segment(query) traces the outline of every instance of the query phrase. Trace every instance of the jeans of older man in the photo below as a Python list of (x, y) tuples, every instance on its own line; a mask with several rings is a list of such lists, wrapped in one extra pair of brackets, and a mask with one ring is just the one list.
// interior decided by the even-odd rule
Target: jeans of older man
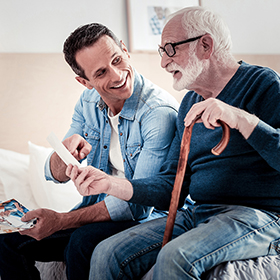
[(172, 240), (161, 249), (166, 222), (166, 218), (157, 219), (129, 229), (102, 242), (95, 248), (91, 260), (90, 279), (115, 279), (140, 279), (155, 263), (153, 279), (201, 279), (201, 275), (216, 265), (225, 261), (238, 260), (268, 255), (275, 255), (279, 251), (280, 235), (280, 220), (277, 214), (248, 207), (232, 205), (194, 205), (185, 210), (178, 213), (176, 219), (173, 232)]

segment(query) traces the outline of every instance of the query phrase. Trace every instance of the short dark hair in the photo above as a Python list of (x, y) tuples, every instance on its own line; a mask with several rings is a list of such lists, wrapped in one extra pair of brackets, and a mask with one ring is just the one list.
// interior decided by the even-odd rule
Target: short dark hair
[(118, 46), (122, 49), (120, 40), (116, 36), (112, 31), (105, 26), (101, 24), (97, 23), (92, 23), (79, 27), (71, 33), (64, 43), (63, 50), (64, 56), (66, 61), (77, 75), (88, 80), (85, 74), (83, 69), (81, 67), (77, 62), (75, 57), (78, 51), (82, 50), (84, 48), (92, 45), (98, 41), (102, 36), (106, 35), (113, 39)]

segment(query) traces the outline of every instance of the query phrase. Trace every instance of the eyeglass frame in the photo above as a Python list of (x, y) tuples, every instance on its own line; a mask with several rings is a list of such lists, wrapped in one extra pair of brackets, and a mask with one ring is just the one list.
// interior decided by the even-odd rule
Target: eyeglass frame
[[(196, 36), (198, 37), (191, 38), (181, 41), (174, 43), (166, 43), (164, 46), (164, 47), (159, 46), (158, 51), (161, 58), (163, 56), (163, 52), (165, 52), (166, 53), (168, 57), (173, 57), (176, 53), (175, 46), (176, 46), (187, 43), (192, 42), (199, 39), (205, 35), (200, 35), (202, 36)], [(174, 54), (170, 55), (167, 53), (166, 49), (165, 49), (167, 45), (171, 45), (174, 52)]]

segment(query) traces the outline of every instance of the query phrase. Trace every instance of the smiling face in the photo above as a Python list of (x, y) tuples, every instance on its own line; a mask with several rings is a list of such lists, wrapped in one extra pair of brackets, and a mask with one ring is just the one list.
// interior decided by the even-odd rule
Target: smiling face
[(89, 89), (95, 88), (101, 96), (104, 101), (115, 115), (120, 112), (126, 99), (127, 99), (133, 94), (134, 75), (132, 67), (130, 63), (130, 57), (124, 43), (123, 46), (123, 52), (120, 48), (111, 38), (105, 35), (100, 38), (96, 43), (77, 52), (76, 57), (77, 62), (84, 71), (87, 79), (80, 77), (76, 77), (77, 80)]

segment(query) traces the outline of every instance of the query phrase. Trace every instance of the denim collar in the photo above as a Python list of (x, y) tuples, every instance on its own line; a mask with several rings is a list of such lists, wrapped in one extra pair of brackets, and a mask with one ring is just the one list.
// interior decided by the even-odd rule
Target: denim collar
[(99, 101), (97, 104), (98, 108), (102, 111), (105, 107), (106, 111), (108, 107), (107, 105), (104, 101), (100, 95), (100, 97)]

